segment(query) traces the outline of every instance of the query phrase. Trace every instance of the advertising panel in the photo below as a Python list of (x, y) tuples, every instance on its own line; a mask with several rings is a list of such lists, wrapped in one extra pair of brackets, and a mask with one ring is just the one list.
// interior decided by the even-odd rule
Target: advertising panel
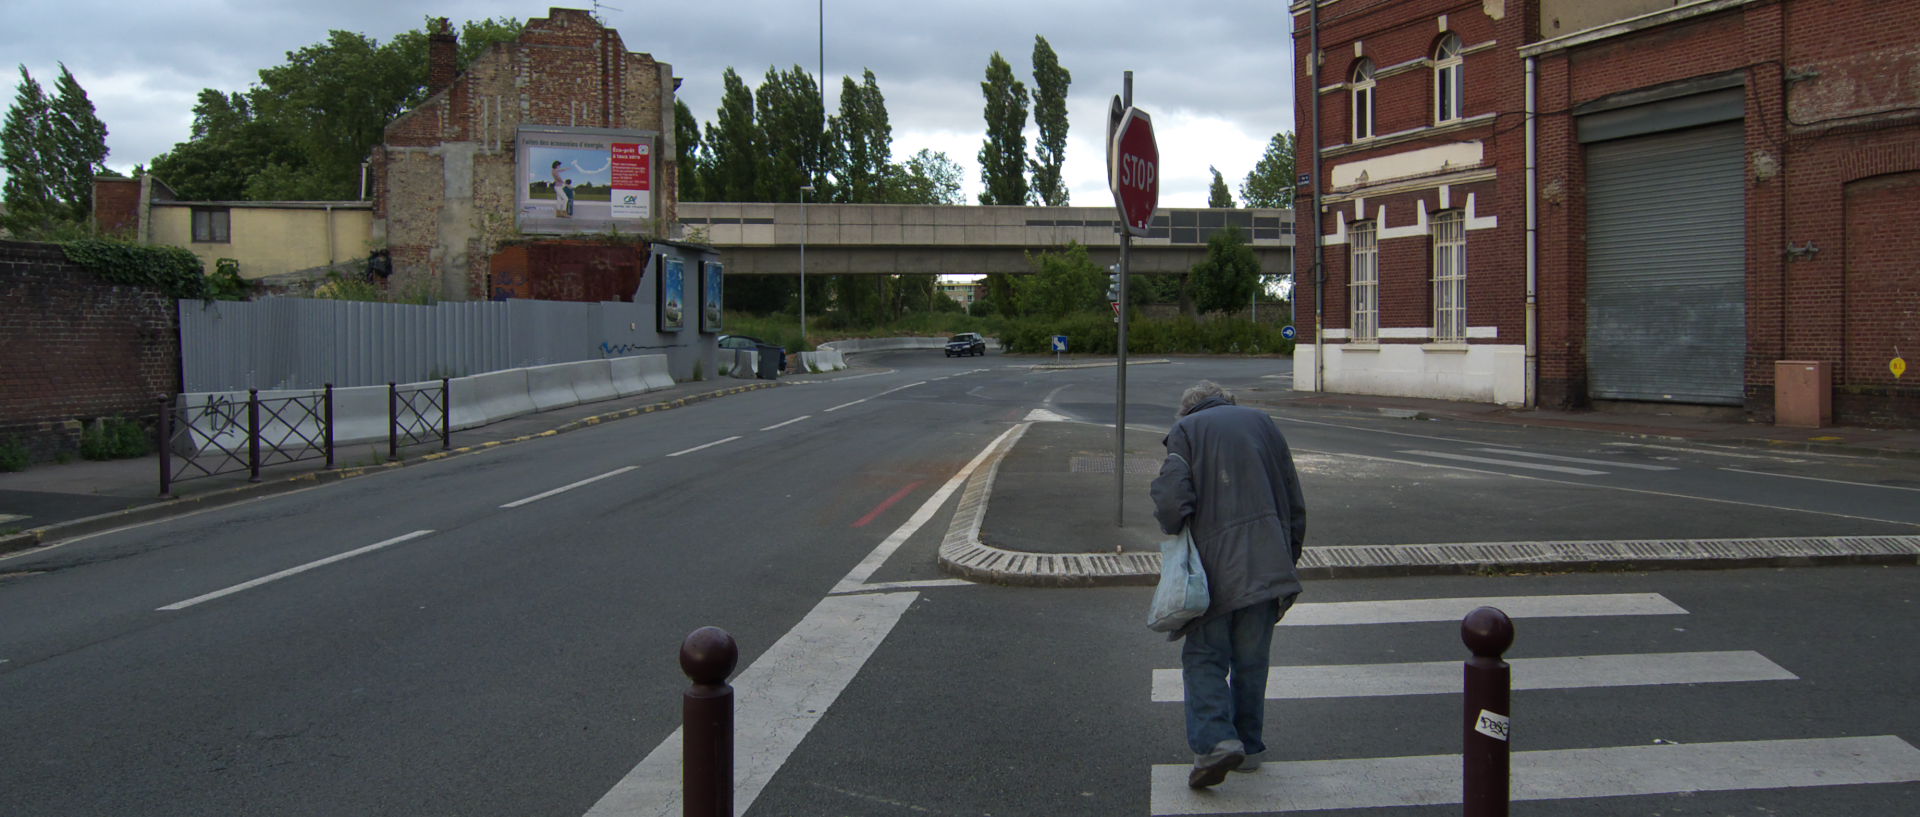
[(658, 309), (658, 332), (678, 332), (685, 327), (684, 313), (685, 299), (684, 274), (684, 261), (676, 256), (664, 256), (662, 262), (662, 273), (657, 277), (658, 285), (657, 299)]
[(542, 128), (520, 128), (516, 138), (516, 227), (528, 234), (558, 234), (617, 231), (644, 233), (653, 214), (651, 206), (655, 136), (652, 132), (585, 128)]
[(700, 324), (700, 332), (711, 333), (723, 331), (723, 274), (722, 265), (717, 262), (707, 262), (702, 265), (702, 277), (701, 286), (702, 298)]

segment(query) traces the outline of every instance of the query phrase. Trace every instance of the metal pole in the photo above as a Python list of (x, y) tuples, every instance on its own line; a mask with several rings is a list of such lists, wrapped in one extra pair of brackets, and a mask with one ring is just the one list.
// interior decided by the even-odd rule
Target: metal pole
[(813, 190), (813, 185), (803, 185), (799, 190), (798, 194), (802, 224), (799, 252), (799, 298), (800, 338), (803, 349), (806, 342), (806, 301), (805, 278), (805, 250), (808, 226), (805, 194)]
[(160, 491), (158, 496), (163, 499), (171, 499), (171, 460), (170, 443), (173, 435), (172, 430), (173, 411), (168, 397), (164, 395), (158, 397), (159, 419), (156, 431), (158, 438)]
[[(1116, 487), (1116, 526), (1124, 527), (1125, 464), (1127, 341), (1129, 302), (1128, 287), (1131, 235), (1125, 223), (1120, 227), (1120, 243), (1118, 273), (1118, 287), (1119, 301), (1117, 343), (1115, 452), (1114, 459)], [(1133, 72), (1129, 70), (1123, 74), (1123, 108), (1131, 108), (1133, 103)], [(1120, 551), (1120, 546), (1116, 544), (1116, 552)]]
[(258, 483), (262, 481), (260, 474), (260, 456), (259, 401), (257, 394), (257, 389), (249, 389), (248, 419), (250, 483)]
[(325, 456), (326, 468), (331, 469), (335, 464), (335, 442), (333, 384), (326, 382), (323, 397)]
[(390, 380), (388, 400), (389, 462), (398, 460), (397, 408), (397, 391), (395, 382)]
[[(1308, 62), (1310, 79), (1308, 91), (1310, 99), (1312, 142), (1311, 149), (1312, 165), (1309, 172), (1311, 185), (1310, 216), (1312, 220), (1314, 293), (1315, 299), (1315, 358), (1314, 391), (1326, 392), (1325, 376), (1324, 313), (1324, 257), (1322, 236), (1320, 147), (1321, 141), (1318, 89), (1320, 85), (1319, 15), (1318, 11), (1321, 0), (1312, 0), (1310, 14), (1310, 54)], [(1297, 157), (1298, 147), (1296, 138), (1295, 152)]]
[(442, 451), (450, 450), (450, 385), (449, 378), (443, 377), (441, 381), (442, 391), (440, 398), (441, 416), (441, 439), (443, 446)]
[(1494, 607), (1480, 607), (1468, 614), (1461, 624), (1462, 640), (1474, 655), (1464, 663), (1463, 817), (1506, 817), (1509, 813), (1510, 785), (1510, 709), (1511, 668), (1500, 657), (1513, 642), (1513, 624), (1505, 613)]
[(684, 638), (679, 657), (683, 671), (693, 683), (683, 697), (683, 817), (733, 817), (733, 689), (725, 682), (737, 663), (738, 649), (734, 639), (723, 629), (709, 626), (697, 629)]

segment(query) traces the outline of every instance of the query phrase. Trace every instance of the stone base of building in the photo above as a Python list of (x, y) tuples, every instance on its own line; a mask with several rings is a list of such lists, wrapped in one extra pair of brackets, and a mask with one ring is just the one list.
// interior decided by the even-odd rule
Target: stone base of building
[(1411, 344), (1366, 345), (1341, 343), (1325, 345), (1325, 387), (1317, 382), (1316, 347), (1311, 344), (1297, 345), (1294, 357), (1295, 390), (1427, 398), (1518, 405), (1525, 404), (1525, 348), (1521, 345), (1476, 344), (1458, 347)]

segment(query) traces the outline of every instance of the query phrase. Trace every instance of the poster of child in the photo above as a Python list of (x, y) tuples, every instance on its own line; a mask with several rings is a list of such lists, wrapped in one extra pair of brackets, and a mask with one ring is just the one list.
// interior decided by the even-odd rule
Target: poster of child
[(569, 218), (574, 215), (575, 197), (575, 192), (572, 180), (567, 178), (562, 188), (565, 199), (565, 204), (564, 215)]

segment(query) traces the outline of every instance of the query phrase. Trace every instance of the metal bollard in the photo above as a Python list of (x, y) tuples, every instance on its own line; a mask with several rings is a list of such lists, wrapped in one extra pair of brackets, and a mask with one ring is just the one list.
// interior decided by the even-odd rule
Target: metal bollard
[(323, 397), (323, 416), (324, 434), (325, 468), (332, 469), (335, 465), (335, 444), (333, 384), (326, 382)]
[(397, 387), (395, 382), (389, 380), (388, 402), (389, 462), (397, 461), (399, 458), (398, 425)]
[(259, 407), (258, 389), (249, 388), (248, 393), (248, 434), (250, 483), (262, 483), (261, 472)]
[(1511, 667), (1500, 657), (1513, 643), (1514, 631), (1510, 618), (1500, 609), (1480, 606), (1462, 620), (1461, 637), (1473, 655), (1464, 665), (1463, 801), (1465, 817), (1508, 817), (1510, 795), (1510, 703)]
[(733, 689), (725, 682), (737, 663), (738, 649), (732, 636), (720, 628), (709, 626), (696, 629), (685, 638), (680, 650), (680, 665), (693, 684), (683, 696), (683, 817), (733, 817)]
[(169, 397), (163, 395), (157, 398), (158, 406), (158, 420), (156, 431), (158, 442), (160, 493), (159, 499), (174, 499), (171, 489), (172, 473), (171, 450), (173, 411)]
[(450, 378), (442, 377), (441, 382), (440, 407), (441, 411), (440, 424), (440, 433), (443, 451), (450, 450)]

